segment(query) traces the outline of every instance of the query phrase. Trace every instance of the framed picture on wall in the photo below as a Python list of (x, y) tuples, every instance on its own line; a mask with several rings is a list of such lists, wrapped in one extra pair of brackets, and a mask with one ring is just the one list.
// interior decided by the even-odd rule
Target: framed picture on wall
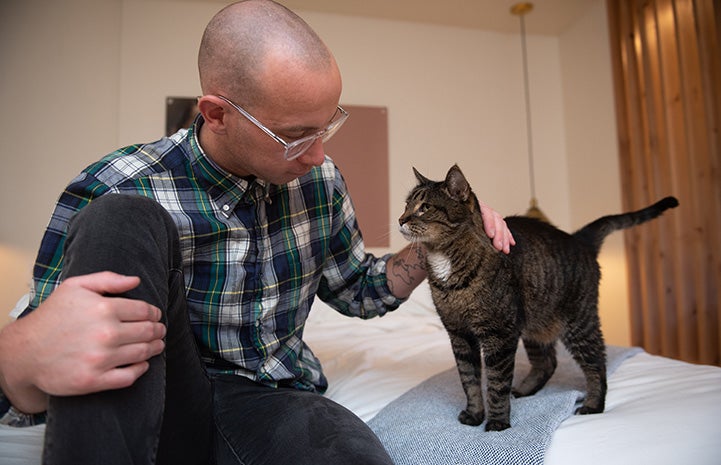
[(390, 231), (393, 223), (390, 218), (390, 192), (388, 114), (388, 107), (341, 104), (349, 112), (350, 116), (344, 125), (333, 138), (324, 143), (325, 152), (332, 158), (343, 174), (354, 204), (358, 223), (363, 233), (365, 245), (369, 247), (390, 247)]
[(166, 136), (172, 135), (180, 129), (187, 128), (191, 125), (198, 112), (197, 105), (197, 98), (193, 97), (166, 97), (166, 125), (165, 132)]

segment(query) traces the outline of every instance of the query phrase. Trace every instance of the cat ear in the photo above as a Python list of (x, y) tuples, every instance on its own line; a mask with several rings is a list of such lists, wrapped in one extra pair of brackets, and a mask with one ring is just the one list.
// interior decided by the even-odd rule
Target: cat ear
[(470, 186), (457, 164), (454, 164), (448, 171), (445, 181), (446, 189), (451, 197), (462, 202), (466, 202), (468, 199), (471, 191)]
[(424, 184), (431, 183), (432, 181), (426, 178), (421, 174), (417, 171), (415, 167), (413, 167), (413, 171), (416, 178), (420, 184)]

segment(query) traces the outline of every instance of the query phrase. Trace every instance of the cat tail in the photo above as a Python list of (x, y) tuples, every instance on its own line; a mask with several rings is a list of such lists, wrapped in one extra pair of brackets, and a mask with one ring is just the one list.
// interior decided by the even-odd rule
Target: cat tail
[(617, 230), (628, 228), (648, 221), (656, 218), (662, 214), (665, 210), (676, 207), (680, 204), (675, 197), (670, 196), (664, 198), (652, 205), (637, 211), (622, 214), (605, 216), (598, 219), (590, 223), (574, 233), (574, 237), (588, 244), (592, 245), (597, 254), (600, 250), (601, 246), (606, 236)]

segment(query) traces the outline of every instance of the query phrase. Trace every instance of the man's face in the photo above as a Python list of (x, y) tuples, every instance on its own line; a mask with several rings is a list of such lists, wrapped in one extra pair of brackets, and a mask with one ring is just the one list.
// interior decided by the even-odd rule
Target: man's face
[[(325, 129), (336, 115), (341, 89), (340, 75), (335, 67), (329, 72), (290, 71), (286, 68), (275, 74), (271, 71), (265, 75), (274, 76), (268, 80), (262, 105), (247, 108), (243, 108), (268, 129), (288, 143)], [(301, 156), (289, 161), (284, 158), (285, 147), (226, 102), (228, 113), (224, 116), (228, 134), (221, 149), (211, 154), (212, 158), (226, 170), (238, 176), (254, 176), (274, 184), (284, 184), (308, 173), (313, 167), (321, 165), (325, 158), (322, 140), (318, 138)]]

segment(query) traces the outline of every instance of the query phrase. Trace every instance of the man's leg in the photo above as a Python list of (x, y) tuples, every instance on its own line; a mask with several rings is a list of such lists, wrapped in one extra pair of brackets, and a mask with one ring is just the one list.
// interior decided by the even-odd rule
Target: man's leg
[(141, 285), (121, 296), (147, 301), (163, 310), (163, 321), (168, 327), (165, 353), (150, 359), (150, 369), (129, 388), (102, 392), (84, 396), (50, 397), (44, 456), (45, 464), (147, 464), (156, 463), (191, 464), (207, 464), (212, 446), (212, 397), (210, 384), (201, 362), (191, 333), (186, 306), (178, 236), (174, 223), (166, 211), (154, 201), (138, 196), (108, 195), (92, 201), (71, 220), (66, 245), (62, 278), (103, 271), (141, 277)]
[(213, 378), (217, 432), (218, 465), (307, 465), (330, 464), (355, 465), (393, 465), (392, 461), (379, 440), (366, 424), (350, 411), (338, 404), (318, 394), (287, 388), (268, 388), (236, 375), (219, 375)]

